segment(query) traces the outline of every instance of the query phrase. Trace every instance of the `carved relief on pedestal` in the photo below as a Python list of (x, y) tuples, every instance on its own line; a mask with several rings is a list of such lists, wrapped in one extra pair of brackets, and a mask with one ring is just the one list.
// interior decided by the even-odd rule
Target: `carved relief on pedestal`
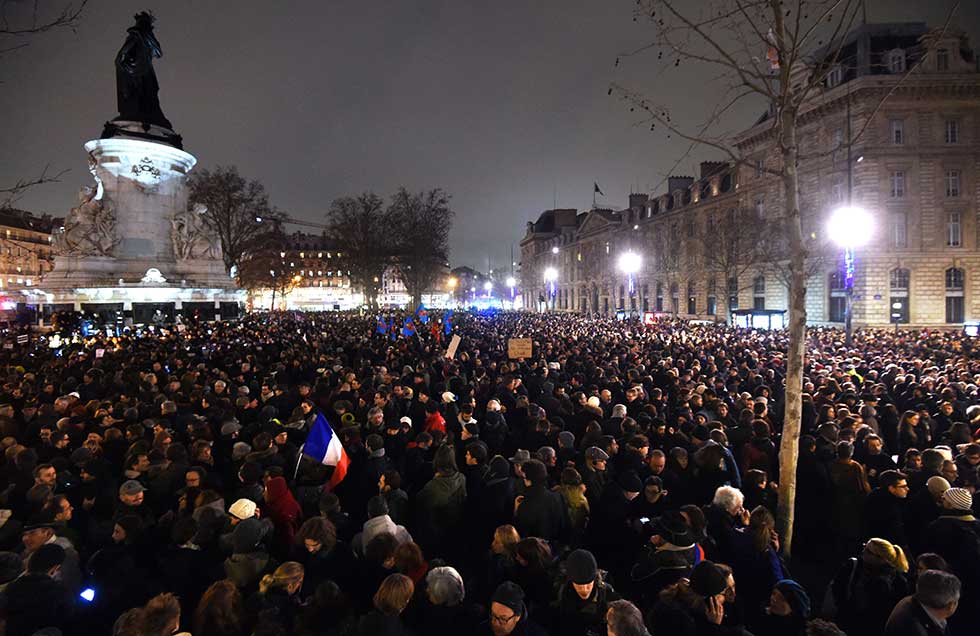
[(97, 182), (97, 186), (84, 186), (79, 193), (79, 205), (71, 209), (62, 228), (55, 232), (53, 244), (56, 254), (68, 256), (112, 256), (114, 249), (119, 242), (116, 232), (116, 221), (115, 212), (111, 202), (102, 192), (101, 182)]
[(221, 259), (220, 243), (215, 230), (208, 221), (206, 214), (207, 208), (203, 204), (197, 203), (190, 209), (175, 213), (171, 221), (172, 228), (171, 233), (175, 255), (178, 260), (187, 259)]

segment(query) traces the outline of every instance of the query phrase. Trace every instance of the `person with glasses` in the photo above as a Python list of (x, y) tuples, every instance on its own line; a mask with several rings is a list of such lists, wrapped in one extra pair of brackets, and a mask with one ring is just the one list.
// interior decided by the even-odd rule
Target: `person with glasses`
[(873, 490), (866, 501), (865, 514), (867, 529), (866, 537), (880, 537), (898, 545), (909, 546), (908, 538), (905, 528), (905, 522), (909, 487), (907, 477), (904, 473), (894, 470), (887, 470), (880, 473), (878, 481), (879, 486)]
[(522, 588), (513, 582), (507, 581), (497, 587), (491, 598), (490, 608), (488, 620), (482, 623), (477, 630), (479, 636), (546, 636), (547, 632), (540, 626), (529, 619), (525, 603), (525, 596)]

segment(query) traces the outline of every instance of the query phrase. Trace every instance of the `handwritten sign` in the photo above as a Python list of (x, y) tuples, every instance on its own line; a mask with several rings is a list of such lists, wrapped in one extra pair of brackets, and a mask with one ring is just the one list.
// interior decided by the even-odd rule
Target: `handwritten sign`
[(98, 359), (103, 357), (105, 353), (105, 349), (104, 348), (100, 348), (95, 350), (95, 358)]
[(508, 355), (509, 359), (531, 358), (532, 354), (532, 340), (529, 338), (512, 338), (508, 340)]
[(446, 358), (450, 359), (454, 359), (458, 348), (461, 341), (461, 337), (454, 334), (445, 355)]

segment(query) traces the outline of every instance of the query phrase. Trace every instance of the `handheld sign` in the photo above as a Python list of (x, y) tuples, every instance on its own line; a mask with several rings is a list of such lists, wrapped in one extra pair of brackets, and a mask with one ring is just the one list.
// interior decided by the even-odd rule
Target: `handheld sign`
[(100, 348), (95, 350), (95, 358), (98, 359), (103, 357), (105, 353), (105, 349), (104, 348)]
[(529, 338), (512, 338), (508, 340), (508, 358), (511, 359), (530, 358), (532, 355), (532, 340)]
[(449, 359), (454, 359), (459, 345), (461, 341), (461, 337), (457, 334), (454, 334), (452, 338), (446, 353), (445, 357)]

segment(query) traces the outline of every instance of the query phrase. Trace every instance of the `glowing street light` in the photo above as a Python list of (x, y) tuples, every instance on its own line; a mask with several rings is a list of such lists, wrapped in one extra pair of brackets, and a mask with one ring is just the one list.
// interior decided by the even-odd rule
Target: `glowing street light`
[(516, 280), (512, 275), (506, 279), (506, 284), (510, 289), (510, 294), (513, 300), (515, 296), (515, 292)]
[(483, 289), (484, 289), (488, 298), (490, 297), (493, 286), (492, 282), (490, 281), (486, 281), (483, 285)]
[(874, 224), (872, 216), (865, 210), (859, 207), (848, 205), (835, 210), (828, 222), (827, 229), (830, 239), (844, 250), (844, 282), (846, 303), (845, 308), (845, 345), (850, 347), (852, 340), (852, 310), (855, 263), (854, 249), (869, 243), (874, 230)]
[(554, 246), (551, 251), (552, 251), (553, 254), (558, 254), (559, 252), (559, 248), (556, 246)]
[(544, 278), (548, 285), (549, 294), (552, 300), (552, 304), (554, 305), (556, 294), (556, 283), (558, 276), (558, 272), (556, 268), (552, 267), (547, 267), (544, 272)]
[(619, 258), (618, 263), (619, 270), (627, 275), (628, 283), (628, 292), (630, 299), (631, 309), (633, 305), (633, 299), (635, 292), (635, 282), (634, 275), (640, 268), (642, 261), (640, 255), (632, 251), (624, 252)]

